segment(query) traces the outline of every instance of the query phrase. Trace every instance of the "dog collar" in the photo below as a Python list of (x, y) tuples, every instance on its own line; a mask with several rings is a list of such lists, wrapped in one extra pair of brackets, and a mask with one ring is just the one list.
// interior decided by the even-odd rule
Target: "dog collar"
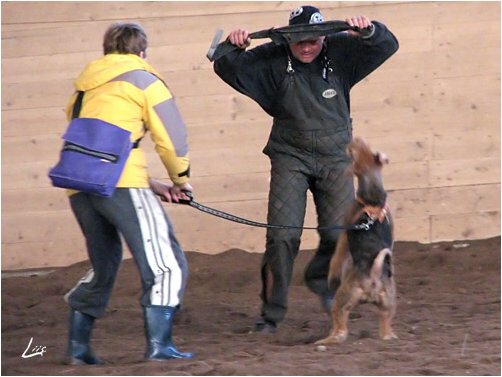
[(356, 200), (363, 206), (359, 212), (358, 210), (357, 216), (355, 216), (354, 222), (364, 213), (371, 219), (375, 221), (377, 220), (381, 223), (386, 219), (389, 211), (389, 207), (386, 200), (383, 206), (373, 206), (365, 203), (363, 199), (357, 196)]

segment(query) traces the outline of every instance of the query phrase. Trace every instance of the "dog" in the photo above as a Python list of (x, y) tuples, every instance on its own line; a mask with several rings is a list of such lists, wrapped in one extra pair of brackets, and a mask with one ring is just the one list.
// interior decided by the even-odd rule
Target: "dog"
[[(391, 323), (396, 311), (396, 293), (392, 257), (393, 235), (393, 222), (387, 203), (387, 194), (383, 186), (381, 173), (383, 165), (390, 161), (383, 153), (373, 153), (367, 143), (361, 138), (354, 138), (347, 150), (353, 161), (349, 172), (357, 177), (357, 193), (353, 204), (346, 214), (345, 222), (348, 227), (341, 234), (329, 266), (328, 283), (336, 292), (332, 308), (331, 318), (332, 322), (331, 331), (327, 337), (316, 342), (317, 346), (344, 342), (348, 336), (348, 321), (350, 311), (360, 303), (371, 302), (379, 308), (379, 336), (385, 340), (397, 338), (392, 328)], [(358, 229), (350, 229), (351, 225)]]

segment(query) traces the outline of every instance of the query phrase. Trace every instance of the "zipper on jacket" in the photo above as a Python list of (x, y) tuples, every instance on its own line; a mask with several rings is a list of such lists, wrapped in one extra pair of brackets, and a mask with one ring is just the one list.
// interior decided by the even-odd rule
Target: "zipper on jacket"
[(65, 151), (72, 151), (76, 152), (99, 158), (106, 161), (107, 162), (116, 163), (118, 160), (118, 156), (111, 154), (106, 153), (97, 151), (74, 144), (69, 142), (65, 142), (63, 149)]

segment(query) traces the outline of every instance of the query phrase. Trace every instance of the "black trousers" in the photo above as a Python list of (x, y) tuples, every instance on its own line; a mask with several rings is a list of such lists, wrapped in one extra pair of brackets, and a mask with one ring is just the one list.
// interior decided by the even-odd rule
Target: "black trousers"
[[(343, 224), (346, 211), (354, 199), (354, 189), (353, 178), (346, 173), (351, 161), (346, 156), (344, 148), (340, 147), (338, 155), (319, 155), (318, 150), (302, 151), (295, 150), (288, 154), (284, 153), (287, 149), (282, 143), (280, 153), (274, 153), (274, 143), (269, 141), (265, 153), (271, 157), (271, 179), (268, 206), (268, 224), (303, 226), (306, 209), (307, 190), (312, 192), (317, 215), (318, 227), (327, 227)], [(263, 282), (261, 295), (262, 301), (261, 314), (264, 319), (276, 322), (283, 320), (288, 306), (288, 291), (292, 276), (294, 260), (298, 253), (302, 233), (302, 229), (279, 229), (267, 228), (266, 248), (262, 261), (261, 277)], [(327, 277), (331, 257), (335, 249), (340, 229), (319, 230), (320, 242), (315, 255), (305, 270), (305, 282), (309, 289), (320, 296), (335, 295), (328, 288)]]
[(85, 237), (88, 255), (92, 269), (64, 296), (70, 307), (94, 317), (101, 317), (104, 313), (111, 294), (122, 258), (122, 235), (130, 250), (141, 277), (142, 291), (140, 302), (143, 306), (154, 305), (175, 307), (181, 304), (188, 274), (188, 268), (185, 256), (175, 236), (172, 225), (160, 202), (149, 188), (118, 188), (112, 197), (106, 198), (84, 193), (78, 193), (70, 197), (71, 207)]

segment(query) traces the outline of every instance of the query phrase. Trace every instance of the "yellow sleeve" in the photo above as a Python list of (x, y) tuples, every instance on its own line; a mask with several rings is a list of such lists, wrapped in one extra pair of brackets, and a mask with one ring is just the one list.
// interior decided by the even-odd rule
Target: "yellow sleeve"
[(166, 85), (160, 79), (145, 89), (146, 102), (144, 118), (146, 125), (150, 132), (152, 140), (155, 145), (155, 149), (168, 172), (169, 176), (173, 183), (180, 185), (188, 182), (190, 173), (190, 164), (188, 150), (186, 127), (173, 97)]

